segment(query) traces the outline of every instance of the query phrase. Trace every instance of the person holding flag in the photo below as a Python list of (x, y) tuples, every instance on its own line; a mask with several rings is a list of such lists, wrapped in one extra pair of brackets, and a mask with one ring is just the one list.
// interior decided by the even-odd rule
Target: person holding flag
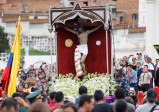
[(20, 21), (20, 17), (19, 17), (16, 27), (16, 33), (13, 45), (11, 49), (11, 53), (10, 51), (8, 62), (1, 80), (2, 84), (5, 94), (9, 95), (7, 96), (10, 97), (11, 97), (14, 92), (15, 94), (16, 90), (16, 80), (20, 64), (21, 48), (21, 34), (22, 26)]

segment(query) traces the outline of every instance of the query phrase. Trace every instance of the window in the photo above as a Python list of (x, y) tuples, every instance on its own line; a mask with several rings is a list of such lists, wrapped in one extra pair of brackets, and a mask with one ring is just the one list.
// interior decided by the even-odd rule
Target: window
[(120, 24), (123, 23), (124, 17), (122, 16), (120, 16)]
[(36, 16), (34, 16), (34, 19), (38, 19), (38, 17)]
[(26, 13), (29, 9), (29, 8), (28, 4), (24, 4), (23, 7), (23, 9)]
[(74, 6), (74, 2), (70, 2), (70, 6)]
[(17, 7), (19, 5), (15, 4), (10, 5), (13, 7)]
[(132, 14), (132, 20), (138, 20), (138, 14)]
[(84, 6), (88, 6), (88, 2), (83, 2)]
[(112, 8), (112, 18), (116, 18), (116, 8)]

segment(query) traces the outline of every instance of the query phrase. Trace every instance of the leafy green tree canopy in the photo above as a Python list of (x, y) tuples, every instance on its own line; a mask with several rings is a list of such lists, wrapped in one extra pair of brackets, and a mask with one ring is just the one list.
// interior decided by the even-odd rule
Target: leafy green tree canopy
[(0, 53), (5, 52), (5, 50), (9, 49), (9, 42), (7, 38), (7, 34), (4, 32), (4, 28), (0, 26)]

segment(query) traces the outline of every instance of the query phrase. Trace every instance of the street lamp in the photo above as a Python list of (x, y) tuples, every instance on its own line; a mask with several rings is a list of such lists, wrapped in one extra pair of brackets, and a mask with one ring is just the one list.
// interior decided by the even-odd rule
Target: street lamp
[(52, 67), (53, 66), (52, 59), (52, 54), (53, 56), (52, 49), (52, 35), (53, 29), (51, 24), (49, 25), (48, 26), (48, 30), (50, 34), (50, 50), (51, 62), (51, 76), (53, 74)]

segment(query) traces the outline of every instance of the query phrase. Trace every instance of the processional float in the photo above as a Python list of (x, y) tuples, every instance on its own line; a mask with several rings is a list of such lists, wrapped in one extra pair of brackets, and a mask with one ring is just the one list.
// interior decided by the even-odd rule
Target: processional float
[(66, 74), (70, 73), (74, 74), (78, 76), (84, 75), (87, 73), (112, 73), (112, 41), (109, 29), (109, 24), (108, 24), (110, 20), (108, 6), (107, 4), (105, 7), (82, 7), (78, 4), (73, 8), (74, 7), (60, 8), (49, 8), (49, 18), (51, 26), (55, 28), (55, 33), (54, 42), (55, 44), (54, 49), (54, 53), (56, 56), (57, 61), (55, 65), (54, 64), (55, 71), (54, 69), (55, 74)]

